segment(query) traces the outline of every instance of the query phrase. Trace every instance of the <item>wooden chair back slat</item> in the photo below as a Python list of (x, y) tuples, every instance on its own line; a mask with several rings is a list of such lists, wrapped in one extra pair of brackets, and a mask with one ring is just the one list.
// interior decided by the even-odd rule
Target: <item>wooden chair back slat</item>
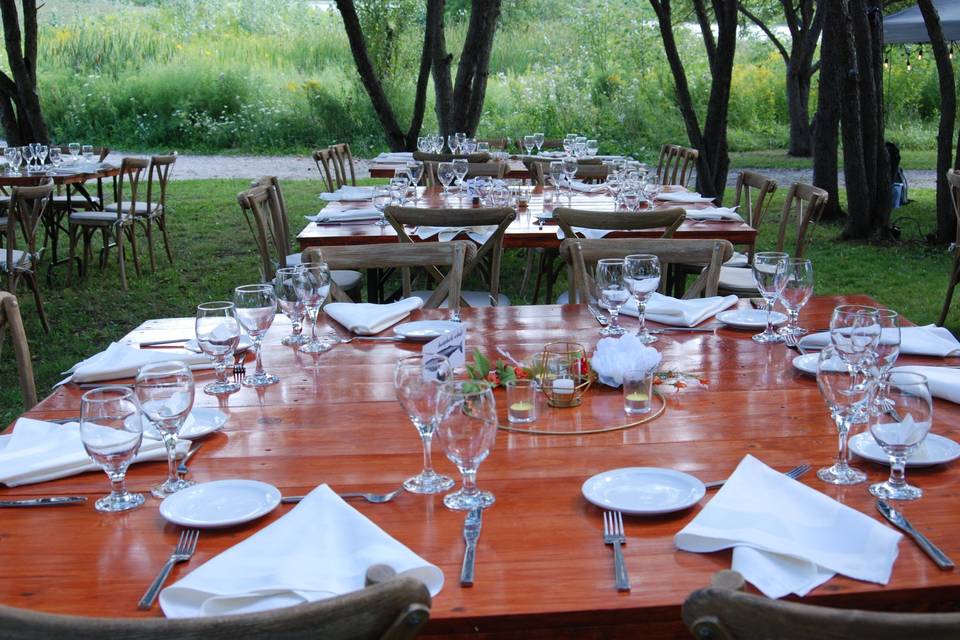
[[(114, 188), (117, 213), (118, 220), (125, 215), (134, 217), (138, 200), (140, 183), (150, 164), (149, 160), (145, 158), (124, 157), (121, 162), (120, 172), (114, 180)], [(125, 198), (125, 183), (129, 189), (129, 198)], [(122, 205), (125, 201), (129, 205), (125, 211)]]
[(797, 258), (802, 258), (827, 203), (828, 195), (826, 191), (808, 184), (796, 182), (792, 185), (785, 200), (778, 231), (777, 251), (783, 251), (786, 245), (788, 225), (791, 218), (796, 217), (796, 227), (795, 242), (792, 257)]
[(676, 230), (682, 223), (685, 218), (685, 211), (681, 208), (669, 208), (637, 214), (636, 212), (619, 211), (615, 212), (602, 212), (558, 207), (553, 212), (554, 218), (567, 239), (578, 237), (574, 228), (621, 230), (640, 230), (664, 227), (663, 238), (671, 238)]
[(273, 239), (279, 253), (282, 257), (285, 267), (285, 257), (291, 253), (290, 234), (290, 226), (288, 212), (280, 183), (276, 176), (264, 176), (255, 182), (253, 186), (264, 186), (272, 188), (273, 192), (268, 202), (271, 219)]
[(349, 184), (356, 187), (356, 173), (352, 153), (349, 144), (345, 143), (339, 143), (330, 146), (329, 149), (334, 155), (340, 175), (344, 183), (346, 183), (347, 175), (347, 169), (349, 169)]
[[(778, 186), (776, 181), (759, 173), (743, 169), (738, 176), (733, 206), (739, 207), (741, 212), (747, 214), (747, 221), (750, 226), (758, 230), (772, 202), (773, 196)], [(752, 244), (748, 249), (748, 266), (753, 263), (754, 248)]]
[[(28, 341), (20, 313), (17, 297), (12, 292), (0, 292), (0, 341), (7, 328), (11, 336), (23, 401), (24, 411), (29, 411), (38, 401), (33, 370)], [(0, 616), (0, 628), (6, 628), (2, 621), (2, 616)]]
[(246, 221), (254, 237), (261, 260), (261, 277), (263, 282), (270, 282), (273, 278), (277, 267), (286, 267), (286, 251), (280, 248), (286, 244), (286, 238), (278, 238), (280, 231), (277, 227), (274, 210), (276, 203), (275, 191), (272, 186), (259, 185), (237, 194), (237, 200)]
[[(149, 162), (147, 192), (145, 201), (150, 209), (151, 214), (157, 205), (165, 214), (166, 210), (166, 199), (167, 187), (171, 170), (177, 159), (178, 155), (175, 151), (170, 154), (152, 156)], [(160, 192), (158, 200), (154, 201), (154, 179)]]
[[(6, 253), (7, 290), (16, 293), (16, 283), (19, 273), (25, 271), (36, 271), (41, 252), (37, 247), (37, 236), (44, 217), (48, 212), (54, 191), (54, 184), (49, 180), (40, 185), (12, 187), (10, 200), (8, 206), (8, 218), (6, 230), (6, 245), (3, 249)], [(14, 253), (17, 249), (26, 252), (27, 261), (20, 263), (14, 260)], [(18, 237), (22, 239), (22, 248)]]
[(321, 178), (324, 182), (325, 186), (327, 192), (334, 192), (344, 184), (340, 171), (337, 159), (333, 151), (329, 149), (319, 149), (313, 151), (312, 156), (317, 166)]
[(672, 144), (662, 145), (658, 163), (657, 172), (663, 185), (677, 185), (688, 187), (694, 173), (699, 155), (699, 150)]

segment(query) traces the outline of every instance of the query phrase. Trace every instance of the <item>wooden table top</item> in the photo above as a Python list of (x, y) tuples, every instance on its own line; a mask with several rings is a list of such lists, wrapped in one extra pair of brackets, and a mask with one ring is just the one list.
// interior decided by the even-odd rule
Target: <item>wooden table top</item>
[[(374, 160), (368, 163), (368, 169), (372, 178), (392, 178), (397, 170), (405, 171), (406, 167), (405, 163), (391, 162), (379, 162)], [(511, 158), (507, 160), (507, 167), (505, 171), (504, 177), (510, 179), (524, 179), (529, 178), (529, 172), (521, 159), (517, 158)]]
[(112, 166), (95, 168), (90, 167), (91, 170), (75, 171), (68, 165), (64, 165), (58, 170), (53, 171), (54, 175), (48, 175), (44, 173), (15, 176), (0, 174), (0, 186), (28, 186), (35, 185), (46, 179), (50, 179), (56, 184), (79, 184), (89, 180), (106, 178), (119, 175), (121, 168)]
[[(709, 379), (709, 387), (668, 396), (666, 413), (646, 425), (599, 435), (551, 436), (499, 432), (494, 450), (478, 471), (479, 486), (496, 494), (496, 503), (487, 511), (479, 544), (475, 586), (459, 587), (463, 514), (445, 509), (440, 498), (403, 494), (389, 504), (354, 503), (362, 513), (444, 572), (446, 584), (434, 601), (427, 635), (539, 633), (536, 637), (675, 637), (684, 635), (678, 608), (689, 593), (708, 584), (714, 571), (730, 567), (730, 551), (699, 555), (675, 550), (672, 537), (698, 513), (714, 492), (688, 511), (657, 517), (626, 517), (625, 557), (634, 590), (626, 594), (614, 591), (612, 550), (601, 542), (602, 512), (580, 496), (581, 483), (599, 471), (628, 466), (670, 467), (707, 480), (724, 479), (748, 452), (781, 471), (807, 460), (815, 469), (833, 462), (837, 434), (814, 381), (791, 367), (793, 352), (780, 345), (757, 345), (744, 330), (719, 329), (715, 334), (671, 334), (658, 336), (664, 367), (698, 373)], [(392, 366), (398, 358), (421, 350), (417, 343), (351, 343), (317, 357), (318, 369), (304, 368), (312, 357), (278, 345), (290, 326), (280, 318), (267, 337), (263, 362), (282, 381), (258, 393), (247, 388), (222, 400), (197, 392), (197, 406), (218, 406), (230, 415), (224, 430), (209, 437), (190, 465), (194, 481), (247, 477), (273, 483), (285, 494), (302, 494), (323, 482), (338, 490), (386, 490), (420, 470), (420, 439), (393, 395)], [(98, 514), (92, 506), (4, 510), (0, 522), (0, 603), (44, 611), (125, 617), (161, 614), (137, 612), (135, 604), (173, 547), (179, 532), (158, 515), (158, 501), (148, 497), (146, 506), (125, 514)], [(911, 541), (903, 539), (890, 584), (883, 586), (837, 577), (812, 592), (803, 602), (842, 607), (932, 610), (957, 609), (960, 573), (940, 571)], [(500, 345), (522, 359), (538, 352), (545, 342), (574, 338), (592, 351), (599, 337), (597, 323), (582, 306), (569, 305), (468, 309), (462, 315), (468, 326), (468, 345), (493, 356)], [(909, 470), (908, 478), (926, 491), (921, 501), (901, 505), (906, 516), (948, 554), (960, 559), (960, 510), (956, 509), (959, 465)], [(598, 386), (590, 390), (581, 409), (545, 409), (541, 422), (580, 429), (623, 423), (621, 392)], [(204, 530), (194, 560), (174, 569), (171, 582), (285, 514), (291, 507), (283, 504), (262, 520), (223, 530)], [(104, 473), (95, 472), (35, 485), (0, 490), (0, 498), (66, 494), (105, 495), (108, 484)], [(866, 484), (844, 488), (825, 485), (811, 472), (800, 481), (878, 520)], [(191, 335), (192, 318), (147, 321), (123, 339), (129, 343)], [(49, 418), (77, 416), (81, 391), (67, 384), (28, 414)], [(814, 298), (800, 316), (807, 328), (824, 327), (835, 304), (869, 302), (864, 296)], [(960, 406), (936, 400), (933, 432), (960, 439)], [(127, 477), (131, 490), (146, 491), (165, 476), (164, 462), (134, 464)], [(871, 483), (886, 477), (887, 468), (859, 460)], [(436, 450), (434, 460), (438, 471), (456, 476), (456, 469)], [(441, 318), (446, 311), (418, 311), (414, 317)], [(501, 420), (505, 424), (502, 391), (497, 391)]]
[[(298, 236), (301, 250), (311, 246), (331, 246), (388, 243), (396, 243), (396, 233), (391, 226), (380, 227), (370, 220), (339, 224), (317, 224), (309, 221)], [(518, 211), (518, 217), (507, 230), (504, 237), (504, 248), (527, 248), (531, 247), (558, 248), (561, 241), (557, 236), (558, 226), (552, 220), (540, 225), (544, 207), (543, 193), (540, 187), (533, 192), (527, 209)], [(736, 245), (754, 245), (758, 231), (743, 222), (726, 222), (685, 220), (673, 236), (686, 239), (707, 238), (727, 239)], [(599, 211), (613, 211), (613, 200), (608, 194), (575, 193), (570, 206), (564, 193), (560, 206)], [(440, 188), (421, 189), (421, 195), (417, 206), (421, 208), (460, 207), (460, 201), (455, 193), (444, 198)], [(370, 202), (331, 202), (323, 209), (326, 213), (371, 207)], [(628, 232), (614, 232), (605, 237), (661, 237), (663, 228)], [(463, 208), (476, 208), (464, 197)], [(685, 205), (686, 208), (701, 208), (708, 205)], [(670, 206), (664, 203), (657, 208)]]

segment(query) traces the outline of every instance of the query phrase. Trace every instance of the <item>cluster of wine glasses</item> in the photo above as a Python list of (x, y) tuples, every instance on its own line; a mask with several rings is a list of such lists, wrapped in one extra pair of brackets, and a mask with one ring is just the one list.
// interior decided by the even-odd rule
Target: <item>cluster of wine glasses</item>
[(540, 132), (530, 135), (525, 135), (522, 139), (522, 144), (523, 148), (527, 153), (528, 155), (532, 155), (535, 150), (538, 155), (541, 151), (544, 143), (545, 137), (544, 133)]
[(633, 297), (636, 301), (639, 321), (636, 337), (645, 345), (657, 340), (645, 328), (645, 312), (647, 303), (659, 287), (661, 274), (659, 259), (655, 254), (633, 254), (622, 258), (609, 258), (599, 260), (596, 267), (594, 280), (599, 305), (609, 311), (610, 317), (609, 323), (601, 329), (600, 333), (605, 336), (622, 336), (626, 331), (619, 323), (620, 309)]
[(562, 144), (564, 152), (568, 155), (579, 158), (595, 157), (599, 150), (599, 144), (597, 140), (584, 137), (577, 134), (567, 134), (563, 139)]
[[(10, 176), (34, 175), (49, 172), (45, 167), (48, 161), (54, 170), (59, 168), (65, 162), (76, 163), (81, 154), (87, 162), (92, 162), (93, 146), (76, 143), (71, 143), (68, 147), (70, 157), (65, 157), (59, 147), (46, 145), (41, 143), (32, 143), (19, 147), (12, 147), (0, 144), (3, 148), (2, 156), (6, 162), (5, 173)], [(25, 173), (21, 173), (22, 167)]]
[[(753, 340), (760, 343), (776, 343), (783, 342), (786, 336), (800, 337), (807, 331), (798, 325), (799, 313), (813, 295), (814, 274), (811, 260), (794, 258), (783, 252), (757, 252), (754, 257), (752, 273), (755, 284), (766, 304), (766, 329), (761, 333), (753, 336)], [(787, 310), (788, 323), (778, 331), (774, 330), (773, 315), (773, 308), (778, 301)]]
[(654, 200), (659, 194), (661, 190), (661, 178), (656, 172), (652, 172), (642, 163), (628, 159), (605, 160), (603, 165), (607, 167), (607, 177), (605, 182), (608, 192), (614, 200), (617, 210), (636, 211), (644, 204), (648, 207), (654, 207)]
[(442, 355), (417, 355), (401, 359), (394, 368), (394, 385), (396, 396), (420, 435), (423, 446), (423, 469), (419, 474), (406, 480), (403, 485), (408, 492), (423, 494), (434, 494), (446, 491), (454, 485), (453, 479), (434, 472), (431, 456), (433, 436), (438, 436), (448, 459), (458, 467), (462, 476), (462, 489), (444, 496), (444, 504), (451, 509), (464, 510), (493, 505), (495, 498), (491, 492), (479, 490), (476, 481), (477, 469), (493, 447), (497, 429), (496, 405), (491, 386), (486, 381), (454, 380), (452, 365)]
[(572, 183), (577, 173), (579, 166), (578, 160), (574, 157), (568, 156), (560, 160), (554, 160), (549, 163), (548, 170), (548, 178), (556, 190), (558, 200), (563, 187), (567, 188), (568, 205), (572, 203), (573, 192)]
[(869, 486), (870, 493), (881, 498), (899, 500), (913, 500), (922, 496), (922, 490), (905, 482), (905, 469), (907, 458), (924, 440), (930, 429), (932, 421), (932, 399), (926, 378), (918, 373), (891, 370), (900, 352), (900, 320), (896, 311), (860, 305), (840, 305), (833, 311), (830, 324), (830, 344), (820, 353), (817, 369), (818, 386), (835, 422), (839, 436), (839, 449), (836, 464), (818, 471), (818, 477), (825, 482), (840, 485), (857, 484), (866, 481), (866, 475), (849, 464), (848, 437), (851, 427), (857, 424), (866, 424), (873, 438), (889, 457), (891, 469), (888, 480)]

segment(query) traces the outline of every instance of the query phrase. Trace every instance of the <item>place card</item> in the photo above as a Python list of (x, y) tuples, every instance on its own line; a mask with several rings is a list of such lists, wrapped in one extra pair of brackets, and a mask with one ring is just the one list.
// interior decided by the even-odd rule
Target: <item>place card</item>
[(454, 369), (464, 366), (465, 362), (465, 347), (466, 325), (460, 324), (424, 345), (422, 352), (424, 356), (431, 355), (441, 355), (446, 357)]

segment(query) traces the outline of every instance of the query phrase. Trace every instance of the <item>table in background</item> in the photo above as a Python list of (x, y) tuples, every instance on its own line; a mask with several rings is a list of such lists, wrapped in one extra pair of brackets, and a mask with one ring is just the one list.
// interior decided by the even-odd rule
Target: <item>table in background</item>
[[(371, 177), (376, 178), (392, 178), (397, 170), (406, 171), (406, 164), (401, 162), (383, 162), (372, 160), (368, 164), (368, 169)], [(505, 171), (504, 178), (509, 179), (525, 179), (529, 178), (529, 172), (522, 160), (516, 158), (507, 159), (507, 167)]]
[[(613, 587), (613, 556), (601, 538), (602, 512), (581, 497), (580, 484), (599, 471), (628, 466), (670, 467), (707, 480), (724, 479), (748, 452), (781, 471), (807, 460), (816, 468), (833, 462), (837, 433), (813, 380), (790, 366), (795, 353), (781, 345), (756, 345), (748, 332), (721, 329), (713, 334), (671, 334), (658, 336), (664, 367), (701, 373), (710, 387), (669, 397), (665, 414), (649, 423), (622, 431), (585, 436), (549, 436), (499, 432), (494, 449), (478, 471), (479, 486), (494, 492), (497, 502), (487, 511), (479, 543), (475, 586), (466, 590), (458, 586), (464, 513), (445, 509), (440, 498), (403, 494), (389, 504), (353, 503), (363, 514), (445, 573), (445, 587), (434, 600), (426, 635), (486, 637), (504, 633), (556, 638), (685, 637), (679, 607), (690, 591), (708, 585), (713, 572), (730, 567), (731, 553), (694, 554), (675, 550), (672, 538), (715, 493), (711, 492), (690, 510), (656, 518), (626, 517), (625, 557), (634, 590), (619, 594)], [(421, 351), (418, 343), (352, 343), (318, 356), (319, 370), (303, 368), (311, 357), (278, 344), (290, 325), (279, 320), (266, 338), (264, 361), (268, 370), (281, 376), (280, 384), (258, 391), (245, 389), (222, 400), (197, 392), (197, 405), (219, 407), (230, 415), (224, 431), (209, 436), (190, 466), (194, 481), (247, 477), (275, 484), (286, 494), (302, 494), (322, 482), (342, 491), (391, 489), (421, 468), (420, 440), (394, 395), (391, 370), (398, 358)], [(144, 507), (122, 515), (96, 513), (92, 507), (4, 510), (0, 522), (0, 603), (43, 611), (102, 616), (160, 615), (136, 611), (136, 603), (176, 543), (179, 529), (160, 518), (155, 498)], [(802, 601), (827, 606), (926, 611), (956, 609), (960, 590), (960, 571), (942, 572), (906, 537), (887, 587), (836, 576)], [(599, 337), (597, 321), (582, 306), (542, 306), (464, 309), (469, 345), (493, 357), (498, 345), (525, 359), (553, 340), (577, 339), (592, 352)], [(960, 557), (960, 511), (955, 507), (960, 465), (909, 470), (910, 480), (926, 491), (921, 501), (899, 505), (912, 522), (954, 558)], [(624, 421), (620, 390), (591, 387), (581, 408), (549, 411), (565, 427), (585, 429)], [(203, 531), (194, 560), (175, 567), (170, 583), (290, 511), (283, 505), (262, 520), (227, 529)], [(2, 498), (62, 494), (103, 495), (109, 487), (105, 473), (95, 472), (42, 484), (0, 490)], [(828, 486), (809, 473), (801, 481), (878, 520), (866, 483), (852, 487)], [(128, 343), (192, 335), (193, 318), (147, 321), (125, 338)], [(28, 413), (37, 419), (77, 416), (81, 391), (67, 384)], [(807, 328), (825, 327), (835, 304), (871, 302), (864, 296), (814, 298), (800, 317)], [(960, 439), (960, 407), (936, 399), (933, 432)], [(165, 475), (165, 462), (131, 466), (127, 486), (145, 492)], [(888, 468), (859, 460), (871, 483), (887, 476)], [(458, 475), (436, 446), (434, 460), (439, 472)], [(444, 310), (417, 311), (413, 318), (442, 318)], [(502, 391), (497, 391), (500, 419), (505, 424)]]

